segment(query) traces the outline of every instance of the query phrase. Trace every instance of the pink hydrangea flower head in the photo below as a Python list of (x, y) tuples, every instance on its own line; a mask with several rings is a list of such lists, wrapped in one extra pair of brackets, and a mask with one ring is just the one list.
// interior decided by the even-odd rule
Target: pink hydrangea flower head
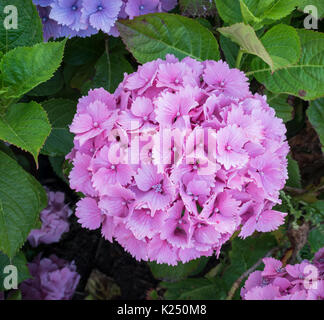
[(323, 253), (323, 247), (315, 255), (313, 262), (313, 264), (306, 260), (299, 264), (283, 266), (281, 261), (270, 257), (263, 259), (265, 266), (263, 271), (256, 271), (250, 274), (244, 286), (241, 290), (241, 297), (245, 300), (324, 300), (324, 275), (318, 264), (318, 259)]
[(47, 208), (43, 210), (40, 214), (40, 218), (42, 225), (40, 229), (33, 229), (28, 236), (28, 240), (32, 247), (37, 247), (40, 243), (49, 244), (57, 242), (61, 239), (62, 234), (69, 231), (69, 223), (68, 219), (72, 212), (72, 211), (64, 201), (64, 193), (60, 192), (47, 191), (48, 200), (48, 204)]
[[(180, 60), (169, 54), (165, 60), (159, 59), (140, 65), (137, 71), (126, 76), (113, 94), (101, 89), (90, 90), (88, 95), (80, 99), (70, 130), (75, 134), (73, 151), (68, 155), (74, 166), (70, 174), (70, 187), (85, 194), (78, 204), (76, 214), (83, 226), (90, 229), (101, 228), (102, 235), (111, 242), (114, 238), (137, 259), (149, 260), (175, 265), (178, 261), (187, 262), (200, 256), (219, 255), (222, 246), (237, 230), (244, 239), (255, 231), (266, 232), (274, 230), (284, 223), (285, 214), (271, 209), (279, 202), (279, 191), (284, 185), (287, 178), (287, 165), (286, 156), (289, 150), (285, 135), (285, 126), (268, 104), (265, 97), (252, 94), (249, 90), (247, 79), (241, 71), (231, 68), (223, 61), (212, 61), (200, 62), (188, 57)], [(136, 5), (146, 2), (135, 0)]]
[(39, 254), (28, 266), (32, 278), (24, 281), (19, 287), (21, 291), (23, 300), (69, 300), (71, 299), (80, 280), (80, 276), (77, 272), (74, 262), (70, 263), (57, 257), (54, 254), (47, 258), (41, 258)]

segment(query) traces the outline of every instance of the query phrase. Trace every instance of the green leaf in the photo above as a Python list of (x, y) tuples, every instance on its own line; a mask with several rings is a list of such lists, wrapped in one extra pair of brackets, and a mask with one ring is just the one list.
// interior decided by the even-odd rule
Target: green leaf
[(280, 118), (285, 122), (292, 120), (292, 116), (293, 108), (290, 104), (289, 106), (288, 102), (289, 95), (283, 94), (276, 94), (269, 92), (266, 93), (267, 97), (267, 101), (270, 106), (275, 110), (276, 114), (276, 116)]
[(216, 300), (219, 296), (219, 289), (212, 280), (204, 278), (192, 278), (173, 283), (167, 282), (161, 282), (160, 285), (163, 288), (168, 289), (163, 297), (167, 300)]
[(288, 180), (286, 181), (286, 185), (290, 187), (297, 188), (302, 188), (301, 181), (301, 176), (298, 164), (290, 155), (287, 156), (288, 162)]
[(54, 95), (60, 91), (63, 87), (64, 85), (64, 81), (62, 73), (60, 70), (57, 70), (54, 75), (51, 79), (43, 83), (42, 83), (29, 92), (28, 91), (28, 96), (50, 96)]
[(240, 4), (242, 16), (243, 16), (243, 20), (245, 23), (250, 25), (256, 30), (260, 29), (263, 25), (262, 23), (262, 19), (261, 19), (257, 17), (252, 13), (247, 5), (244, 0), (240, 0)]
[(322, 146), (322, 150), (324, 153), (324, 98), (322, 98), (311, 102), (307, 110), (307, 116), (310, 122), (316, 131), (320, 139), (320, 141)]
[(302, 11), (304, 11), (304, 8), (309, 5), (315, 6), (317, 9), (318, 16), (320, 19), (324, 17), (324, 2), (321, 0), (301, 0), (301, 5), (300, 3), (299, 9)]
[(317, 252), (320, 249), (324, 247), (324, 228), (317, 227), (319, 228), (315, 228), (310, 231), (308, 237), (308, 242), (311, 248), (311, 250), (313, 254)]
[(18, 284), (31, 277), (27, 266), (27, 262), (25, 257), (23, 253), (21, 251), (17, 253), (17, 255), (12, 259), (11, 259), (6, 255), (1, 252), (0, 253), (0, 291), (4, 291), (5, 290), (4, 285), (4, 280), (6, 276), (7, 275), (3, 273), (4, 268), (9, 265), (12, 265), (16, 267), (18, 272)]
[(216, 4), (217, 10), (222, 20), (228, 24), (234, 24), (238, 22), (242, 22), (243, 20), (241, 12), (239, 0), (215, 0)]
[(44, 190), (35, 179), (21, 168), (14, 160), (4, 153), (0, 151), (0, 250), (7, 255), (12, 258), (23, 244), (31, 230), (34, 227), (39, 215), (45, 204), (46, 195)]
[(71, 124), (76, 111), (76, 104), (74, 101), (65, 99), (53, 99), (48, 101), (42, 102), (43, 107), (47, 113), (50, 122), (52, 126), (52, 130), (46, 141), (41, 153), (48, 155), (52, 157), (57, 156), (64, 156), (72, 150), (73, 146), (73, 134), (69, 130), (69, 125)]
[(262, 61), (254, 60), (251, 67), (253, 71), (246, 74), (250, 75), (254, 75), (257, 80), (265, 85), (267, 89), (275, 93), (284, 93), (294, 95), (306, 100), (313, 100), (324, 96), (324, 34), (316, 31), (298, 29), (297, 31), (300, 38), (301, 46), (301, 56), (298, 62), (294, 64), (291, 64), (276, 71), (272, 75), (270, 68), (263, 63)]
[(74, 37), (67, 41), (64, 56), (64, 62), (70, 65), (77, 66), (90, 63), (97, 60), (104, 52), (104, 36), (101, 32), (97, 34), (87, 38)]
[(100, 58), (97, 62), (95, 66), (96, 71), (95, 75), (92, 80), (85, 83), (82, 89), (82, 93), (85, 94), (91, 89), (104, 87), (103, 88), (110, 92), (114, 92), (124, 77), (124, 72), (129, 73), (133, 72), (133, 68), (130, 63), (126, 60), (125, 55), (125, 51), (121, 50), (111, 52), (105, 52)]
[(268, 9), (264, 11), (263, 18), (266, 19), (278, 20), (283, 18), (290, 14), (300, 3), (301, 0), (278, 0), (274, 2), (273, 3)]
[(231, 68), (235, 68), (236, 62), (236, 58), (240, 49), (239, 46), (228, 38), (221, 35), (220, 38), (220, 46), (225, 56), (226, 61), (229, 65)]
[[(301, 50), (301, 46), (299, 38), (297, 31), (293, 27), (282, 24), (280, 24), (273, 27), (260, 39), (265, 48), (270, 55), (273, 61), (275, 70), (293, 64), (297, 63), (300, 58)], [(254, 62), (259, 64), (260, 62)]]
[[(32, 2), (32, 0), (2, 0), (0, 4), (0, 50), (4, 53), (16, 47), (21, 46), (31, 46), (35, 44), (43, 41), (43, 30), (41, 21), (35, 5)], [(18, 11), (18, 18), (17, 29), (12, 28), (12, 29), (7, 30), (4, 25), (5, 18), (11, 15), (4, 13), (4, 8), (9, 5), (12, 5), (16, 7)]]
[(198, 259), (192, 260), (187, 263), (183, 263), (179, 262), (176, 266), (170, 266), (166, 264), (158, 264), (154, 262), (149, 262), (149, 265), (153, 274), (155, 278), (166, 281), (175, 281), (183, 279), (191, 275), (194, 275), (198, 273), (203, 270), (206, 265), (209, 258), (203, 257)]
[(220, 56), (217, 41), (211, 32), (205, 28), (198, 22), (192, 19), (174, 14), (159, 13), (143, 15), (131, 20), (120, 20), (117, 24), (119, 30), (122, 38), (129, 50), (140, 63), (144, 63), (159, 58), (165, 58), (166, 54), (173, 54), (180, 59), (184, 58), (187, 56), (202, 61), (208, 59), (215, 60), (219, 60)]
[(183, 15), (191, 16), (196, 17), (208, 16), (212, 16), (216, 14), (216, 7), (214, 2), (209, 0), (179, 0), (180, 8)]
[(49, 80), (60, 65), (63, 57), (64, 48), (66, 40), (59, 42), (51, 42), (38, 44), (32, 47), (18, 47), (4, 55), (1, 61), (0, 66), (1, 75), (3, 87), (8, 89), (6, 96), (8, 98), (18, 98), (32, 89), (41, 83)]
[(226, 37), (230, 38), (230, 39), (238, 44), (244, 52), (256, 55), (259, 57), (269, 65), (272, 70), (274, 67), (273, 61), (261, 42), (258, 38), (255, 32), (252, 27), (243, 23), (238, 23), (228, 27), (217, 28), (219, 32)]
[(38, 103), (34, 102), (28, 103), (21, 103), (10, 106), (4, 116), (0, 116), (0, 139), (1, 139), (22, 149), (32, 154), (38, 166), (38, 155), (40, 150), (44, 144), (46, 139), (51, 131), (51, 127), (48, 121), (46, 112), (43, 109)]

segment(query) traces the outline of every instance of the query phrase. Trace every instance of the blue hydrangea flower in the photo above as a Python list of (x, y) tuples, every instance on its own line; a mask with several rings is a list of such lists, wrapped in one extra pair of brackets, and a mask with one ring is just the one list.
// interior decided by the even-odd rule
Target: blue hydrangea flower
[(50, 18), (56, 20), (60, 25), (67, 26), (72, 29), (76, 31), (87, 29), (87, 25), (82, 22), (81, 19), (82, 0), (55, 0), (51, 5), (52, 9), (50, 13)]
[(84, 0), (83, 3), (82, 16), (83, 22), (88, 21), (91, 26), (99, 30), (109, 33), (111, 28), (113, 27), (118, 17), (121, 7), (123, 3), (121, 0), (113, 0), (115, 1), (107, 0)]

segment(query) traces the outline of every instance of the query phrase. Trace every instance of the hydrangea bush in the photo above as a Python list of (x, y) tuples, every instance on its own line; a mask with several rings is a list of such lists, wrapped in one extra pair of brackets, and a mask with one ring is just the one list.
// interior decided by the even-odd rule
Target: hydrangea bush
[(250, 275), (241, 291), (241, 297), (245, 300), (324, 300), (324, 248), (321, 248), (315, 255), (312, 263), (306, 260), (294, 265), (287, 264), (284, 268), (281, 261), (273, 258), (264, 258), (263, 261), (265, 266), (263, 271), (256, 271), (250, 274)]
[(32, 0), (37, 6), (39, 14), (43, 24), (44, 36), (45, 41), (51, 38), (70, 37), (78, 36), (79, 37), (87, 37), (97, 33), (101, 30), (105, 33), (115, 36), (120, 35), (115, 25), (116, 19), (132, 19), (136, 16), (157, 12), (164, 12), (172, 10), (177, 5), (177, 0)]
[(82, 226), (91, 229), (101, 228), (102, 235), (110, 241), (114, 238), (137, 259), (148, 260), (175, 265), (179, 261), (186, 262), (201, 256), (209, 256), (215, 251), (219, 255), (222, 245), (231, 238), (236, 231), (240, 230), (240, 236), (244, 238), (251, 235), (254, 231), (266, 232), (275, 230), (283, 223), (285, 214), (271, 208), (279, 202), (279, 190), (284, 186), (287, 175), (287, 154), (289, 149), (285, 136), (286, 129), (281, 119), (277, 118), (273, 109), (266, 103), (266, 97), (250, 93), (246, 76), (237, 69), (232, 69), (223, 61), (211, 61), (199, 62), (188, 57), (180, 61), (173, 55), (167, 55), (166, 60), (158, 59), (140, 66), (136, 72), (126, 76), (113, 95), (102, 89), (91, 90), (88, 95), (79, 100), (77, 111), (70, 129), (75, 135), (75, 146), (68, 158), (72, 160), (74, 167), (70, 174), (70, 187), (86, 196), (77, 203), (76, 214)]
[[(239, 288), (248, 273), (252, 273), (266, 256), (279, 260), (266, 259), (267, 270), (283, 262), (281, 276), (253, 274), (244, 291), (242, 298), (322, 298), (322, 292), (302, 288), (301, 280), (293, 268), (321, 268), (322, 258), (312, 258), (324, 244), (324, 193), (323, 189), (324, 137), (324, 38), (323, 29), (324, 7), (321, 0), (273, 0), (269, 1), (245, 0), (2, 0), (0, 5), (0, 299), (19, 299), (20, 293), (9, 288), (6, 282), (5, 266), (14, 265), (18, 271), (17, 286), (30, 276), (27, 265), (37, 254), (47, 257), (54, 253), (67, 260), (72, 257), (82, 280), (77, 299), (117, 298), (138, 299), (240, 299)], [(29, 289), (42, 299), (48, 295), (56, 299), (72, 298), (72, 290), (65, 294), (65, 286), (74, 287), (75, 271), (69, 262), (63, 262), (72, 273), (59, 271), (63, 265), (48, 257), (42, 268), (43, 259), (39, 256), (35, 261), (35, 280)], [(68, 197), (71, 210), (65, 205), (63, 193)], [(58, 193), (49, 192), (44, 185), (53, 187)]]

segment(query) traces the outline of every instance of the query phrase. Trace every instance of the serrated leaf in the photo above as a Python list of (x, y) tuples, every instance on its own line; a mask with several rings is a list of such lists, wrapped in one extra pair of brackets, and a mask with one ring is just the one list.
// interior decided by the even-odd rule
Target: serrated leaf
[(276, 71), (272, 75), (270, 68), (261, 61), (254, 59), (251, 66), (252, 71), (246, 74), (250, 75), (254, 75), (257, 80), (265, 85), (268, 90), (277, 93), (284, 93), (294, 95), (306, 100), (313, 100), (324, 96), (324, 41), (324, 33), (316, 32), (310, 30), (296, 29), (300, 38), (301, 48), (301, 56), (298, 62), (294, 64), (291, 64)]
[(20, 167), (14, 160), (4, 153), (0, 151), (0, 250), (13, 259), (16, 253), (25, 241), (29, 233), (34, 226), (41, 210), (44, 204), (43, 202), (44, 198), (42, 188), (37, 181)]
[(16, 267), (18, 272), (18, 284), (31, 277), (27, 266), (27, 262), (25, 257), (23, 253), (21, 251), (12, 259), (11, 259), (6, 255), (1, 252), (0, 253), (0, 291), (4, 291), (5, 290), (4, 285), (4, 280), (7, 275), (3, 273), (4, 268), (9, 265), (12, 265)]
[(183, 279), (191, 275), (193, 275), (202, 270), (208, 262), (208, 258), (204, 257), (197, 259), (189, 261), (191, 262), (183, 263), (179, 262), (176, 266), (170, 266), (166, 264), (158, 264), (154, 262), (149, 262), (150, 269), (153, 274), (155, 278), (166, 281), (175, 281)]
[(240, 22), (244, 21), (243, 20), (240, 7), (239, 0), (215, 0), (217, 10), (222, 20), (228, 24), (234, 24)]
[(278, 0), (274, 2), (273, 3), (268, 9), (264, 11), (263, 18), (266, 19), (278, 20), (283, 18), (290, 14), (300, 3), (301, 0)]
[(267, 101), (270, 106), (275, 110), (276, 114), (276, 116), (280, 118), (285, 122), (292, 120), (292, 116), (293, 108), (292, 106), (288, 104), (288, 101), (289, 95), (283, 94), (276, 94), (269, 92), (266, 93), (267, 97)]
[(216, 7), (214, 2), (209, 0), (179, 0), (180, 8), (183, 15), (191, 16), (196, 17), (208, 16), (212, 16), (216, 14)]
[(44, 146), (41, 151), (41, 153), (48, 155), (52, 157), (57, 156), (64, 156), (72, 150), (73, 144), (73, 134), (71, 134), (69, 130), (69, 126), (72, 121), (76, 111), (76, 104), (74, 101), (65, 99), (53, 99), (48, 101), (42, 102), (43, 107), (47, 113), (49, 120), (51, 124), (52, 128), (51, 132), (46, 141)]
[(257, 17), (252, 13), (247, 5), (244, 0), (240, 0), (240, 6), (243, 19), (243, 21), (247, 24), (251, 25), (256, 30), (260, 29), (263, 25), (262, 23), (262, 19), (261, 19)]
[(255, 32), (252, 27), (243, 23), (238, 23), (228, 27), (218, 28), (218, 31), (223, 35), (229, 38), (240, 46), (242, 50), (248, 53), (255, 55), (259, 57), (269, 65), (271, 70), (275, 68), (272, 60), (269, 54), (266, 50), (261, 42), (258, 38)]
[(132, 20), (121, 20), (116, 23), (122, 38), (129, 50), (140, 63), (144, 63), (159, 58), (165, 58), (166, 54), (173, 54), (180, 59), (184, 58), (187, 56), (202, 61), (208, 59), (219, 60), (220, 56), (217, 41), (211, 32), (196, 21), (192, 19), (174, 14), (160, 13), (154, 13), (137, 17)]
[(301, 182), (301, 176), (299, 168), (297, 161), (293, 159), (290, 155), (287, 156), (288, 162), (288, 180), (286, 181), (286, 185), (290, 187), (296, 188), (300, 188), (302, 187)]
[(309, 120), (319, 136), (322, 147), (322, 151), (324, 152), (324, 98), (322, 98), (311, 102), (307, 110), (307, 115)]
[(40, 150), (44, 144), (46, 139), (51, 131), (51, 127), (47, 118), (47, 114), (39, 104), (35, 102), (31, 102), (29, 103), (22, 103), (11, 105), (3, 116), (0, 116), (0, 139), (16, 146), (32, 154), (35, 160), (36, 164), (38, 164), (38, 155)]
[(0, 68), (3, 88), (7, 88), (6, 98), (18, 98), (32, 89), (41, 83), (49, 80), (60, 65), (63, 57), (64, 48), (66, 40), (59, 42), (52, 42), (37, 44), (32, 47), (18, 47), (4, 55), (0, 63)]
[(261, 1), (257, 0), (215, 0), (218, 11), (222, 19), (228, 24), (232, 24), (244, 21), (244, 22), (252, 25), (255, 30), (260, 29), (263, 25), (268, 24), (272, 24), (275, 20), (279, 20), (285, 17), (291, 13), (299, 4), (301, 0), (265, 0)]
[(297, 32), (295, 28), (282, 24), (280, 24), (273, 27), (262, 36), (261, 41), (267, 51), (270, 55), (273, 61), (275, 70), (293, 64), (297, 63), (300, 58), (301, 52), (301, 46), (299, 37)]
[[(43, 30), (41, 21), (35, 5), (32, 2), (32, 0), (2, 0), (0, 4), (0, 50), (4, 53), (16, 47), (21, 46), (31, 46), (35, 44), (43, 41)], [(4, 13), (4, 8), (9, 5), (16, 6), (18, 13), (18, 17), (17, 29), (12, 28), (8, 30), (4, 25), (5, 18), (11, 14)]]

